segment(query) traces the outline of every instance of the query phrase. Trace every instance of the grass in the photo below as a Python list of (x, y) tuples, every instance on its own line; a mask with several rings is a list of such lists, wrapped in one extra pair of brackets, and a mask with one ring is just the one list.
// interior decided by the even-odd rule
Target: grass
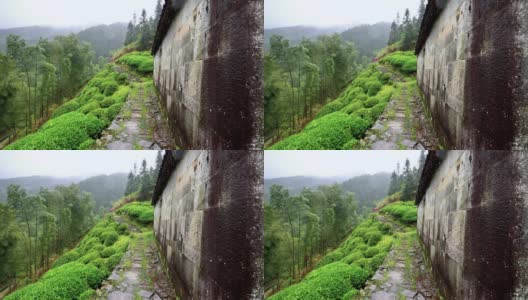
[(375, 122), (383, 112), (395, 89), (390, 83), (390, 75), (379, 71), (375, 63), (362, 72), (358, 76), (339, 97), (322, 107), (315, 119), (308, 124), (303, 131), (287, 138), (268, 148), (270, 150), (299, 150), (303, 149), (310, 150), (339, 149), (347, 150), (360, 148), (359, 140), (363, 138), (366, 132)]
[(99, 288), (104, 279), (110, 275), (113, 269), (119, 262), (126, 251), (130, 240), (126, 227), (119, 224), (109, 216), (93, 228), (76, 247), (63, 255), (56, 261), (50, 270), (35, 283), (16, 291), (5, 298), (7, 300), (60, 299), (89, 299), (95, 294), (95, 289)]
[(311, 299), (350, 299), (358, 295), (358, 290), (364, 287), (365, 283), (376, 271), (383, 262), (392, 245), (394, 238), (391, 234), (390, 225), (378, 221), (373, 214), (371, 217), (361, 222), (341, 245), (321, 259), (314, 270), (310, 273), (299, 283), (286, 288), (269, 298), (276, 300)]
[(123, 75), (113, 70), (110, 64), (105, 69), (95, 75), (81, 92), (73, 99), (60, 106), (54, 113), (51, 119), (47, 122), (36, 132), (21, 139), (6, 147), (5, 150), (85, 150), (93, 148), (96, 140), (105, 128), (109, 126), (121, 109), (128, 96), (130, 89), (126, 84), (128, 80)]

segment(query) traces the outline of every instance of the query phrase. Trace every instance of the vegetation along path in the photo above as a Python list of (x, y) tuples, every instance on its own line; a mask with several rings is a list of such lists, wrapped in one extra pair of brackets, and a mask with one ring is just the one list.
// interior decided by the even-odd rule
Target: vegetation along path
[(387, 217), (380, 215), (379, 220), (385, 223), (391, 223), (393, 229), (398, 237), (391, 250), (387, 256), (384, 262), (378, 269), (374, 275), (366, 284), (364, 289), (360, 291), (360, 299), (382, 300), (411, 299), (423, 300), (428, 299), (440, 299), (437, 293), (431, 273), (424, 260), (421, 247), (418, 241), (415, 229), (409, 230), (409, 227), (403, 227), (392, 221)]
[(151, 228), (139, 227), (130, 223), (123, 217), (116, 217), (116, 220), (121, 223), (128, 223), (128, 230), (135, 238), (131, 242), (127, 251), (124, 255), (121, 261), (114, 269), (109, 277), (97, 292), (97, 299), (119, 300), (146, 299), (176, 299), (175, 293), (170, 284), (168, 278), (161, 265), (159, 255)]
[(437, 140), (433, 132), (431, 122), (426, 116), (421, 100), (421, 96), (418, 91), (415, 78), (402, 76), (400, 73), (385, 65), (381, 64), (378, 67), (383, 73), (391, 75), (391, 80), (396, 87), (396, 91), (393, 95), (384, 112), (378, 119), (372, 128), (367, 132), (365, 137), (362, 142), (365, 147), (374, 150), (392, 150), (397, 149), (401, 150), (410, 149), (420, 150), (427, 149), (437, 149), (438, 145)]
[(174, 149), (174, 145), (170, 136), (167, 124), (159, 106), (158, 98), (151, 79), (146, 77), (140, 77), (136, 74), (125, 67), (116, 65), (115, 70), (121, 73), (127, 73), (132, 88), (127, 100), (120, 112), (108, 128), (103, 133), (99, 141), (97, 141), (98, 148), (110, 150), (149, 150)]

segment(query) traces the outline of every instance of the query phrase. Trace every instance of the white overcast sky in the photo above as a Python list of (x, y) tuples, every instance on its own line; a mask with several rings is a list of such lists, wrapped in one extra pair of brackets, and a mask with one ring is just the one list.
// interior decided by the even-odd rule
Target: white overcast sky
[(139, 168), (143, 159), (147, 159), (148, 166), (153, 166), (157, 155), (157, 151), (0, 151), (0, 179), (33, 176), (51, 176), (56, 177), (85, 176), (119, 173), (128, 173), (133, 167), (134, 163), (137, 163)]
[(149, 17), (153, 12), (158, 0), (0, 0), (0, 28), (6, 28), (30, 26), (35, 25), (45, 25), (57, 27), (64, 27), (80, 25), (83, 26), (87, 25), (108, 24), (119, 22), (127, 22), (131, 20), (134, 12), (140, 15), (143, 8), (145, 8)]
[(402, 165), (408, 157), (412, 166), (416, 166), (420, 155), (420, 151), (370, 151), (265, 151), (265, 179), (294, 176), (336, 177), (343, 176), (352, 176), (364, 174), (372, 174), (380, 172), (391, 172), (395, 169), (398, 162)]
[(395, 18), (398, 11), (402, 15), (406, 8), (409, 8), (411, 15), (416, 16), (420, 2), (419, 0), (265, 0), (265, 28), (272, 28), (302, 25), (310, 25), (322, 27), (328, 27), (336, 25), (346, 25), (371, 24), (383, 21), (392, 22)]

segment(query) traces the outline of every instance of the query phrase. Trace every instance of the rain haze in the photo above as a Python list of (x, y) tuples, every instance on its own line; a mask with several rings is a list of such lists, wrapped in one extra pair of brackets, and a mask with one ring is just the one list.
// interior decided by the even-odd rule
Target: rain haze
[(265, 151), (265, 178), (269, 179), (282, 177), (299, 176), (333, 177), (352, 176), (364, 174), (372, 174), (380, 172), (391, 172), (395, 169), (398, 162), (402, 165), (408, 157), (412, 166), (417, 166), (420, 153), (420, 151)]
[(136, 162), (139, 170), (139, 168), (143, 159), (146, 159), (148, 166), (154, 166), (158, 151), (2, 151), (0, 154), (0, 179), (35, 176), (72, 177), (83, 177), (106, 174), (107, 175), (115, 173), (128, 173)]
[(347, 25), (370, 24), (381, 22), (392, 22), (395, 18), (398, 11), (401, 16), (408, 7), (412, 16), (416, 15), (421, 0), (368, 0), (370, 1), (359, 0), (266, 0), (265, 5), (265, 28), (269, 29), (273, 28), (294, 26), (299, 25), (308, 25), (320, 27), (326, 27)]
[(76, 0), (0, 0), (0, 28), (7, 28), (31, 26), (36, 25), (58, 27), (79, 26), (83, 26), (103, 24), (109, 24), (119, 22), (129, 22), (132, 18), (134, 11), (139, 17), (143, 8), (147, 10), (147, 15), (152, 15), (157, 2), (156, 0), (92, 0), (88, 1)]

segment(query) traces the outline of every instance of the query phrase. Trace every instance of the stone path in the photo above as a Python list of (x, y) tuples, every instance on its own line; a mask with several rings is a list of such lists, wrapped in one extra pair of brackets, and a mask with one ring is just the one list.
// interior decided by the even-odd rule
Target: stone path
[(433, 132), (431, 123), (425, 115), (421, 101), (421, 97), (417, 91), (410, 90), (409, 83), (405, 84), (405, 77), (381, 64), (379, 68), (381, 72), (391, 74), (391, 79), (393, 83), (401, 84), (401, 95), (392, 98), (384, 112), (369, 131), (367, 131), (366, 136), (361, 142), (364, 148), (375, 150), (399, 150), (412, 149), (417, 150), (434, 149), (438, 149), (438, 144)]
[(115, 268), (112, 273), (97, 292), (96, 299), (100, 300), (104, 299), (111, 300), (126, 300), (149, 299), (157, 300), (166, 299), (177, 299), (175, 292), (172, 288), (165, 272), (162, 267), (157, 249), (152, 237), (149, 239), (149, 232), (141, 232), (136, 226), (129, 224), (129, 232), (136, 235), (136, 239), (130, 244), (128, 250), (124, 255), (120, 262)]
[(121, 66), (115, 66), (116, 71), (128, 73), (130, 86), (137, 89), (137, 92), (131, 92), (126, 103), (123, 106), (120, 112), (109, 127), (103, 132), (102, 136), (97, 142), (98, 149), (115, 150), (150, 150), (175, 149), (174, 144), (170, 136), (167, 124), (160, 109), (158, 98), (152, 86), (149, 87), (150, 82)]
[(427, 267), (422, 254), (422, 250), (418, 241), (415, 231), (403, 233), (403, 232), (398, 233), (401, 238), (394, 245), (383, 263), (372, 278), (367, 282), (365, 288), (360, 291), (360, 299), (385, 300), (400, 300), (404, 299), (427, 300), (431, 299), (436, 300), (441, 299), (437, 293), (430, 271)]

